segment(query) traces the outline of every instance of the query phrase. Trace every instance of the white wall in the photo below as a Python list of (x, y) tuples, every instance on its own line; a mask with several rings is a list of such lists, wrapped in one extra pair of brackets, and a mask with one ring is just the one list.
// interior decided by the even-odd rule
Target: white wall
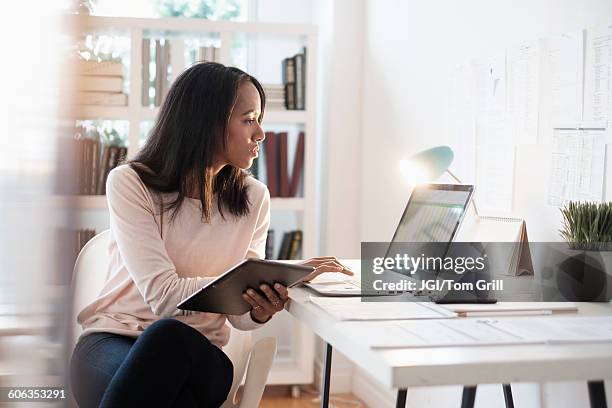
[[(612, 2), (608, 0), (462, 0), (416, 0), (410, 1), (388, 0), (366, 0), (362, 97), (361, 216), (361, 241), (389, 240), (405, 205), (409, 192), (399, 174), (398, 161), (422, 149), (451, 142), (444, 134), (444, 104), (447, 93), (446, 87), (451, 67), (475, 57), (484, 57), (510, 46), (554, 34), (612, 23)], [(564, 386), (565, 393), (559, 393), (560, 387), (545, 386), (543, 401), (538, 399), (535, 387), (523, 387), (518, 397), (529, 407), (563, 407), (577, 407), (588, 406), (584, 384), (578, 387)], [(556, 207), (539, 206), (522, 206), (531, 240), (553, 239), (560, 224)], [(413, 389), (407, 398), (420, 407), (441, 407), (458, 405), (460, 388), (441, 390)], [(515, 188), (515, 202), (527, 203), (535, 194), (540, 201), (542, 196), (535, 187), (519, 188)], [(520, 163), (533, 166), (529, 171), (522, 169), (523, 176), (539, 172), (538, 154), (531, 154), (531, 163), (523, 156)], [(503, 406), (500, 392), (490, 392), (491, 400), (478, 399), (479, 406)], [(364, 394), (364, 378), (357, 369), (355, 393), (366, 399), (372, 392)], [(456, 157), (453, 167), (463, 168), (462, 157)], [(391, 401), (391, 394), (387, 392), (387, 402)], [(609, 165), (607, 178), (612, 177)]]
[[(389, 240), (408, 195), (398, 171), (398, 160), (424, 148), (452, 142), (444, 137), (444, 102), (448, 94), (446, 88), (450, 70), (454, 64), (466, 62), (475, 57), (484, 57), (509, 46), (551, 35), (584, 28), (604, 25), (612, 22), (612, 3), (608, 0), (494, 0), (430, 0), (408, 1), (376, 0), (367, 2), (366, 15), (362, 118), (362, 240)], [(549, 240), (555, 238), (559, 224), (558, 209), (542, 205), (537, 212), (521, 207), (527, 220), (530, 237), (535, 240)], [(519, 188), (515, 191), (517, 201), (523, 202), (527, 193)], [(456, 157), (454, 168), (462, 166), (462, 157)]]

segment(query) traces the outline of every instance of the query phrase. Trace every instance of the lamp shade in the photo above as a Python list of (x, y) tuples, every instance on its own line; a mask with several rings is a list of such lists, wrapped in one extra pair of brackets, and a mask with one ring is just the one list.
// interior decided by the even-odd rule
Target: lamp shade
[(409, 159), (400, 161), (400, 167), (403, 175), (409, 183), (413, 184), (430, 182), (434, 181), (447, 171), (453, 161), (454, 155), (452, 149), (447, 146), (438, 146), (420, 152), (412, 156)]

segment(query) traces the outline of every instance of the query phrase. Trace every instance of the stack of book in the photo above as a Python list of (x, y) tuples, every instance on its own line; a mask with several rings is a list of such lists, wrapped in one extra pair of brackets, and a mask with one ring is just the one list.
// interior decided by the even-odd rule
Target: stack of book
[(299, 195), (303, 171), (305, 142), (304, 137), (304, 132), (299, 132), (293, 163), (291, 174), (289, 173), (288, 150), (288, 132), (265, 132), (264, 151), (266, 167), (266, 182), (271, 197), (296, 197)]
[(266, 98), (266, 110), (282, 110), (286, 109), (285, 102), (285, 94), (284, 85), (280, 84), (263, 84), (264, 91)]
[(79, 105), (127, 106), (128, 100), (128, 95), (123, 92), (123, 70), (121, 62), (113, 61), (78, 60), (77, 65), (77, 71), (78, 75), (76, 92), (74, 96), (74, 102)]
[(196, 61), (201, 62), (220, 62), (220, 47), (210, 46), (205, 46), (199, 47)]
[(115, 145), (103, 144), (99, 139), (89, 138), (75, 139), (77, 160), (76, 177), (76, 186), (77, 194), (82, 195), (105, 195), (105, 190), (106, 180), (110, 171), (125, 160), (127, 153), (127, 148)]
[(293, 110), (305, 110), (305, 100), (306, 64), (306, 48), (304, 47), (302, 53), (297, 54), (292, 57), (286, 58), (282, 61), (282, 78), (284, 87), (285, 105), (286, 109)]
[(278, 257), (277, 259), (282, 260), (295, 260), (301, 258), (302, 232), (301, 230), (296, 230), (292, 231), (284, 232)]
[[(277, 259), (280, 260), (291, 260), (300, 259), (301, 255), (302, 235), (302, 230), (294, 230), (292, 231), (288, 231), (284, 233)], [(265, 259), (274, 259), (274, 247), (275, 233), (274, 229), (270, 229), (267, 233), (265, 252)]]

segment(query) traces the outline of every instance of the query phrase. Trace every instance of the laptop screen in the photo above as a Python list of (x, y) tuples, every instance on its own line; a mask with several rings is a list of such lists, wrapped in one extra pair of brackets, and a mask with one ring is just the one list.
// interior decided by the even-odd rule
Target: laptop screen
[(393, 237), (392, 242), (451, 242), (457, 231), (473, 191), (473, 186), (469, 185), (437, 184), (429, 184), (416, 187), (413, 191)]
[[(473, 191), (473, 185), (439, 184), (426, 184), (417, 186), (412, 193), (393, 237), (387, 249), (385, 258), (394, 258), (398, 255), (403, 256), (408, 247), (415, 257), (424, 252), (432, 256), (444, 257), (459, 228)], [(421, 278), (422, 269), (411, 276), (417, 279)], [(448, 245), (432, 245), (427, 243), (448, 243)]]

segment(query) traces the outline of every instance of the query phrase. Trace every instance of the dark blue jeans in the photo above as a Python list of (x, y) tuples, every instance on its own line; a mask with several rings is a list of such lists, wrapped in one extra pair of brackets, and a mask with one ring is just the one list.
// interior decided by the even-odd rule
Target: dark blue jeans
[(93, 333), (80, 339), (76, 346), (71, 359), (71, 384), (73, 393), (80, 408), (99, 407), (218, 407), (225, 401), (231, 387), (233, 378), (233, 365), (227, 356), (198, 331), (179, 321), (172, 319), (162, 319), (151, 325), (137, 338), (108, 333)]

